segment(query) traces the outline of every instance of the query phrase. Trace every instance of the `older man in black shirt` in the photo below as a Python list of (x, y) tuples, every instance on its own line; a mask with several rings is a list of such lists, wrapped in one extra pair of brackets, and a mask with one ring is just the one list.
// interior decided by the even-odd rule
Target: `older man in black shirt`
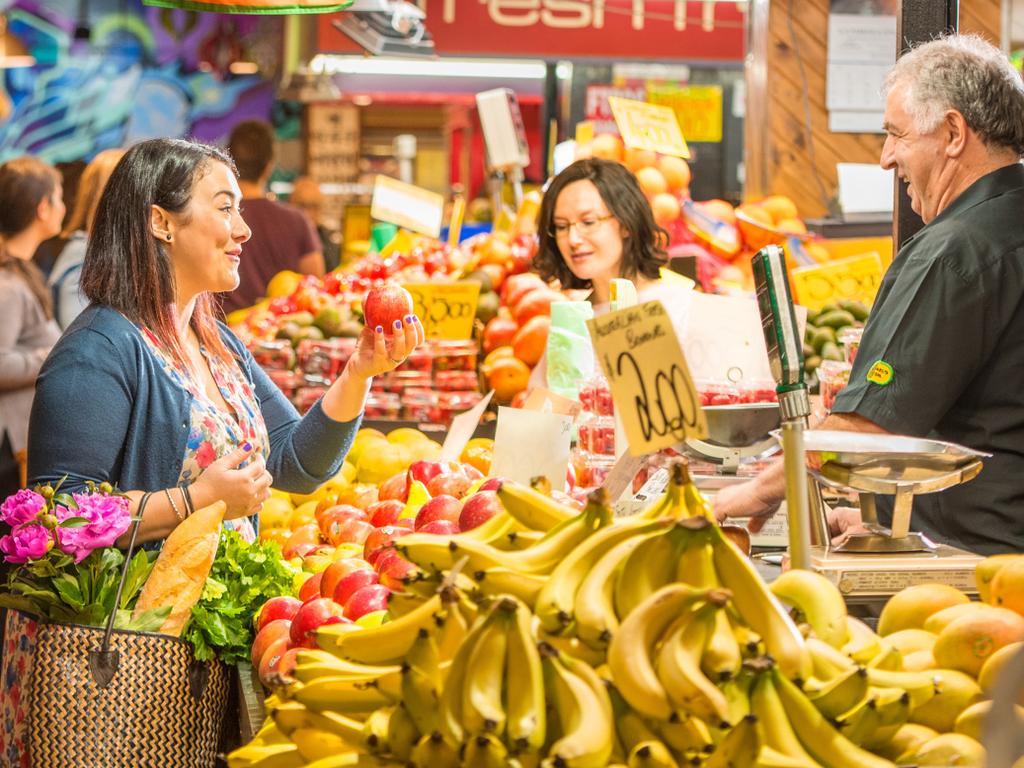
[[(974, 36), (951, 36), (923, 44), (900, 58), (886, 80), (885, 141), (880, 162), (907, 182), (913, 209), (927, 225), (903, 246), (883, 280), (850, 377), (822, 428), (932, 436), (991, 453), (981, 474), (971, 483), (915, 499), (912, 527), (936, 539), (983, 554), (1024, 551), (1024, 167), (1024, 83), (1003, 52)], [(715, 510), (719, 518), (754, 515), (756, 524), (774, 512), (785, 493), (781, 462), (752, 482), (721, 492)]]

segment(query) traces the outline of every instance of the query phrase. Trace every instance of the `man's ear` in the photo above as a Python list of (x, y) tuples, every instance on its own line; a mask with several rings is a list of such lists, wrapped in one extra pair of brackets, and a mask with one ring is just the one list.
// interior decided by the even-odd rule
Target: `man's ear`
[(945, 154), (949, 157), (960, 157), (966, 149), (969, 129), (963, 116), (959, 111), (950, 110), (945, 113), (942, 127), (947, 144)]
[(160, 241), (168, 242), (173, 239), (173, 226), (168, 212), (163, 209), (159, 206), (154, 204), (150, 206), (150, 230), (153, 237)]

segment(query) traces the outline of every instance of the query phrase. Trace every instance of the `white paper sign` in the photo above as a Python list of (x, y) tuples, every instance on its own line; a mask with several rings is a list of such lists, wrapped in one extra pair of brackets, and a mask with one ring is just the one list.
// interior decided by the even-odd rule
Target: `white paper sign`
[(471, 438), (494, 393), (493, 390), (483, 397), (479, 403), (467, 411), (454, 417), (443, 444), (439, 457), (439, 461), (454, 461), (458, 459), (466, 445)]
[(878, 164), (850, 163), (837, 163), (839, 204), (844, 214), (859, 213), (892, 213), (893, 208), (894, 170), (881, 168)]
[(375, 219), (392, 223), (434, 238), (439, 237), (444, 209), (444, 198), (439, 194), (378, 174), (375, 181), (371, 205), (371, 216)]
[(572, 432), (573, 418), (565, 415), (539, 411), (530, 411), (501, 406), (498, 410), (498, 416), (491, 468), (491, 475), (526, 484), (535, 476), (546, 476), (554, 489), (565, 490)]

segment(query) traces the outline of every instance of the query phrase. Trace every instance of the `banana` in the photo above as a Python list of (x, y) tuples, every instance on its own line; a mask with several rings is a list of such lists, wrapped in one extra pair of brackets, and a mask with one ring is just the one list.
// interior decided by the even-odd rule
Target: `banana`
[(738, 674), (720, 683), (719, 687), (726, 699), (728, 713), (726, 720), (729, 727), (737, 723), (750, 713), (750, 690), (753, 680), (753, 675), (742, 667)]
[(380, 708), (372, 712), (364, 722), (363, 741), (367, 751), (373, 754), (385, 754), (390, 751), (389, 737), (391, 729), (390, 723), (393, 713), (397, 710), (397, 706), (390, 706)]
[(404, 763), (410, 759), (412, 751), (420, 737), (420, 733), (405, 704), (400, 702), (394, 709), (388, 722), (387, 741), (390, 753)]
[(434, 634), (425, 629), (421, 629), (419, 635), (410, 650), (406, 663), (402, 669), (401, 689), (402, 701), (420, 734), (428, 734), (438, 729), (439, 725), (438, 712), (440, 693), (443, 683), (440, 665), (440, 654)]
[(754, 715), (748, 715), (732, 728), (703, 765), (703, 768), (748, 768), (754, 764), (762, 746), (757, 719)]
[(579, 638), (561, 635), (552, 635), (543, 630), (536, 617), (532, 617), (534, 632), (538, 640), (546, 642), (567, 656), (583, 661), (596, 668), (606, 663), (607, 657), (604, 651), (595, 650), (581, 642)]
[(732, 631), (735, 636), (740, 647), (742, 658), (747, 659), (757, 658), (765, 654), (761, 637), (742, 621), (736, 612), (734, 607), (731, 603), (726, 609)]
[(575, 620), (574, 630), (579, 639), (595, 650), (604, 651), (620, 623), (615, 607), (614, 598), (616, 584), (627, 558), (641, 543), (661, 534), (657, 533), (637, 534), (618, 543), (597, 560), (583, 578), (576, 593), (572, 612)]
[(308, 762), (303, 758), (296, 745), (290, 743), (263, 745), (251, 743), (231, 753), (228, 758), (229, 768), (300, 768)]
[(689, 472), (688, 463), (685, 459), (678, 459), (672, 466), (670, 472), (670, 485), (677, 485), (682, 489), (683, 505), (689, 517), (701, 517), (715, 523), (716, 519), (710, 506), (693, 481)]
[(452, 659), (442, 692), (439, 709), (440, 731), (450, 748), (457, 750), (463, 743), (465, 732), (462, 723), (462, 710), (463, 692), (466, 685), (468, 662), (475, 648), (477, 640), (486, 623), (483, 617), (479, 617), (469, 631)]
[(711, 731), (703, 721), (695, 717), (687, 717), (681, 718), (675, 717), (666, 722), (652, 722), (651, 727), (660, 739), (674, 751), (679, 754), (702, 754), (711, 749), (713, 742)]
[(306, 764), (304, 768), (385, 768), (396, 764), (384, 761), (374, 756), (358, 752), (349, 751), (332, 755)]
[(375, 627), (354, 632), (341, 632), (333, 629), (339, 625), (328, 625), (317, 630), (317, 642), (320, 647), (341, 658), (365, 664), (384, 664), (394, 662), (401, 663), (421, 629), (433, 626), (435, 615), (442, 606), (442, 599), (439, 594), (435, 594), (414, 610), (398, 618)]
[(425, 598), (416, 592), (409, 589), (405, 589), (400, 591), (394, 591), (388, 596), (387, 603), (388, 616), (389, 620), (394, 620), (416, 609), (424, 602)]
[(545, 532), (528, 530), (515, 530), (508, 533), (503, 539), (493, 542), (494, 546), (501, 550), (512, 551), (522, 550), (534, 545), (543, 538)]
[(448, 537), (457, 541), (473, 540), (490, 544), (497, 545), (519, 527), (517, 521), (505, 511), (500, 511), (482, 524), (477, 527)]
[(711, 535), (715, 567), (723, 586), (731, 590), (733, 602), (737, 612), (762, 638), (767, 652), (774, 658), (781, 672), (790, 679), (806, 680), (812, 675), (812, 663), (804, 639), (790, 617), (767, 588), (750, 561), (724, 535), (716, 525), (710, 525), (708, 529)]
[(425, 736), (418, 741), (410, 756), (410, 761), (415, 768), (459, 768), (459, 758), (457, 753), (445, 740), (439, 730)]
[(834, 720), (853, 708), (867, 696), (869, 685), (867, 669), (860, 667), (855, 667), (829, 680), (823, 681), (813, 678), (805, 683), (804, 690), (815, 707), (828, 719)]
[(345, 714), (368, 712), (393, 704), (395, 700), (381, 691), (376, 681), (356, 681), (342, 677), (319, 677), (305, 684), (296, 683), (289, 687), (289, 695), (296, 701), (317, 712), (330, 711)]
[(525, 605), (518, 605), (508, 634), (507, 645), (507, 660), (505, 676), (506, 706), (506, 733), (508, 742), (516, 754), (531, 751), (539, 752), (545, 743), (547, 732), (546, 705), (542, 662), (532, 630), (532, 617)]
[(612, 754), (614, 726), (610, 701), (602, 683), (590, 669), (591, 677), (584, 677), (586, 664), (577, 661), (574, 669), (570, 669), (571, 662), (549, 645), (541, 645), (545, 683), (560, 726), (560, 737), (551, 745), (548, 759), (542, 764), (567, 768), (605, 768)]
[(468, 634), (470, 626), (477, 614), (476, 606), (461, 596), (455, 602), (447, 603), (444, 610), (435, 615), (435, 623), (439, 658), (445, 662), (450, 662)]
[(660, 741), (656, 739), (642, 742), (634, 747), (627, 759), (628, 768), (678, 768), (678, 763), (665, 745)]
[(299, 728), (292, 732), (290, 737), (304, 759), (308, 761), (312, 761), (342, 752), (353, 750), (353, 746), (334, 733), (316, 728)]
[(374, 680), (399, 671), (400, 667), (396, 665), (368, 665), (341, 659), (329, 652), (317, 649), (304, 649), (298, 653), (293, 677), (301, 682), (305, 683), (319, 676), (333, 676), (346, 677), (356, 680)]
[(862, 749), (841, 735), (786, 676), (773, 670), (773, 681), (784, 709), (800, 742), (814, 759), (830, 768), (893, 768), (893, 764)]
[(798, 621), (807, 621), (817, 637), (835, 648), (842, 648), (850, 639), (845, 602), (837, 587), (825, 577), (811, 570), (793, 569), (781, 573), (769, 586), (770, 591), (780, 600), (799, 611)]
[(849, 641), (841, 647), (841, 651), (856, 663), (866, 665), (883, 651), (881, 641), (877, 634), (861, 621), (854, 617), (846, 616), (846, 623), (850, 636)]
[(527, 573), (502, 567), (494, 567), (489, 569), (478, 571), (473, 574), (479, 585), (479, 591), (483, 594), (492, 597), (505, 594), (511, 595), (532, 607), (535, 603), (541, 590), (549, 580), (548, 576)]
[(631, 752), (637, 745), (658, 739), (659, 735), (638, 714), (627, 707), (624, 712), (616, 714), (615, 723), (617, 734), (626, 752)]
[(819, 765), (806, 751), (793, 729), (774, 685), (773, 676), (770, 672), (757, 675), (752, 685), (750, 699), (752, 713), (757, 717), (759, 726), (763, 735), (764, 745), (786, 756), (814, 766)]
[(649, 538), (638, 546), (625, 560), (615, 586), (614, 600), (615, 610), (620, 622), (651, 595), (666, 585), (675, 582), (679, 559), (690, 537), (688, 530), (675, 525), (663, 534)]
[(469, 738), (462, 750), (461, 761), (463, 768), (506, 768), (508, 764), (508, 755), (506, 747), (498, 738), (491, 734), (479, 734)]
[(355, 719), (330, 711), (316, 712), (295, 701), (288, 701), (270, 708), (270, 716), (283, 734), (290, 737), (291, 732), (300, 729), (316, 729), (333, 733), (342, 739), (353, 749), (359, 746), (362, 740), (363, 723)]
[(727, 612), (723, 610), (715, 611), (713, 626), (707, 638), (700, 664), (703, 672), (715, 683), (732, 679), (740, 670), (742, 662), (742, 651), (739, 643), (733, 631)]
[(806, 640), (806, 647), (811, 657), (812, 662), (813, 676), (821, 680), (830, 680), (847, 673), (851, 670), (857, 669), (859, 665), (855, 664), (852, 660), (840, 651), (834, 648), (818, 638), (811, 637)]
[(753, 768), (814, 768), (819, 765), (814, 762), (808, 762), (785, 755), (764, 744), (758, 754), (756, 760), (753, 765)]
[(897, 688), (889, 689), (871, 689), (868, 696), (858, 705), (838, 718), (836, 724), (841, 734), (854, 743), (869, 749), (873, 749), (886, 743), (907, 720), (910, 713), (910, 697), (904, 690)]
[(880, 642), (881, 651), (874, 656), (867, 664), (868, 667), (889, 670), (902, 670), (904, 657), (902, 653), (894, 646), (881, 639)]
[(499, 737), (504, 733), (506, 718), (502, 695), (504, 686), (509, 625), (518, 604), (512, 600), (503, 599), (493, 607), (484, 620), (484, 625), (468, 660), (462, 706), (462, 720), (466, 734), (470, 737), (484, 733), (492, 733)]
[(942, 675), (941, 670), (928, 670), (917, 672), (893, 671), (874, 668), (868, 668), (867, 673), (869, 684), (877, 688), (898, 688), (906, 691), (910, 698), (910, 709), (915, 710), (928, 702), (941, 691)]
[(573, 625), (577, 592), (584, 578), (599, 559), (616, 545), (630, 538), (666, 529), (672, 523), (667, 519), (650, 521), (629, 519), (598, 531), (584, 541), (558, 563), (537, 595), (534, 611), (547, 631), (558, 634)]
[(546, 532), (578, 514), (576, 510), (558, 503), (546, 495), (530, 487), (510, 481), (504, 481), (497, 490), (497, 496), (508, 513), (526, 528)]
[[(608, 663), (616, 687), (627, 702), (642, 715), (660, 720), (668, 720), (674, 710), (651, 658), (656, 645), (667, 627), (685, 610), (706, 598), (708, 592), (680, 583), (674, 583), (660, 588), (628, 615), (613, 638), (608, 650)], [(634, 555), (644, 549), (641, 545), (634, 551)]]
[(712, 725), (717, 726), (729, 717), (728, 702), (721, 690), (712, 683), (701, 669), (701, 659), (708, 636), (712, 633), (717, 614), (727, 599), (725, 592), (714, 590), (709, 594), (708, 602), (688, 614), (684, 614), (667, 632), (657, 657), (656, 668), (658, 676), (675, 710), (699, 718)]

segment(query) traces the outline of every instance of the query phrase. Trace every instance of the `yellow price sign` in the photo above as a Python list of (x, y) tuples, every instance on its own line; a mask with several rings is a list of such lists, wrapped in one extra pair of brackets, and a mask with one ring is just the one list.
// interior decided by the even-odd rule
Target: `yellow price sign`
[(671, 108), (675, 113), (683, 134), (690, 142), (721, 142), (723, 133), (723, 91), (721, 86), (713, 85), (691, 85), (687, 86), (648, 86), (648, 99), (650, 103), (662, 105)]
[(790, 272), (797, 302), (811, 310), (817, 310), (826, 304), (844, 300), (860, 301), (869, 307), (873, 302), (881, 282), (883, 272), (879, 253), (871, 252), (834, 261), (826, 264), (796, 268)]
[(594, 126), (593, 122), (587, 121), (580, 121), (575, 128), (575, 140), (577, 144), (588, 144), (594, 139)]
[(625, 145), (632, 148), (652, 150), (659, 153), (676, 156), (688, 159), (691, 155), (680, 128), (675, 112), (669, 107), (613, 96), (609, 96), (608, 101), (616, 123)]
[(444, 199), (442, 195), (378, 174), (375, 181), (371, 203), (371, 218), (397, 225), (434, 238), (439, 236), (443, 217)]
[(481, 283), (471, 281), (448, 283), (426, 283), (408, 284), (404, 286), (410, 293), (413, 300), (415, 313), (423, 324), (426, 337), (430, 339), (464, 340), (472, 337), (473, 327)]
[(632, 456), (644, 455), (679, 443), (690, 437), (704, 438), (708, 435), (705, 416), (684, 355), (664, 306), (657, 300), (613, 312), (587, 321), (598, 359), (609, 382), (616, 411), (620, 415)]

